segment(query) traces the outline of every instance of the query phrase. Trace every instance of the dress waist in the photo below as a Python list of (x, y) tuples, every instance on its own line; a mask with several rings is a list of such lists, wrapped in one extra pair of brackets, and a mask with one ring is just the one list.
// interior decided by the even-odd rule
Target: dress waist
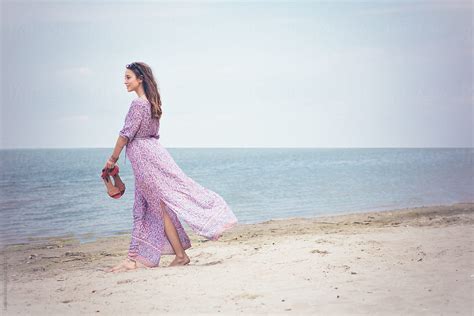
[(133, 141), (137, 139), (145, 139), (154, 138), (159, 139), (160, 136), (158, 135), (151, 135), (147, 136), (136, 136), (131, 140)]
[[(160, 137), (160, 135), (150, 135), (148, 136), (135, 136), (132, 140), (131, 142), (136, 141), (134, 140), (147, 139), (154, 138), (159, 139)], [(126, 162), (126, 152), (125, 154), (125, 164)], [(125, 145), (127, 148), (128, 143)]]

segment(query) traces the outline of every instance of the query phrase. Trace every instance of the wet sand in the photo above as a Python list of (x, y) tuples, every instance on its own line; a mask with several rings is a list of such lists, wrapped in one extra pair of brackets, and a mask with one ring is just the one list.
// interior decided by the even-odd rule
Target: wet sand
[(119, 263), (126, 257), (130, 236), (126, 235), (105, 238), (81, 244), (75, 239), (53, 238), (38, 243), (10, 246), (2, 253), (2, 313), (8, 315), (77, 315), (82, 314), (111, 315), (134, 314), (145, 315), (166, 313), (180, 315), (280, 314), (311, 315), (373, 314), (384, 315), (473, 315), (474, 257), (473, 253), (474, 203), (467, 203), (432, 207), (425, 207), (312, 218), (294, 218), (247, 225), (239, 224), (224, 234), (219, 241), (209, 241), (188, 231), (193, 247), (186, 251), (192, 262), (186, 266), (166, 267), (175, 256), (163, 256), (159, 268), (141, 269), (118, 273), (105, 273), (105, 269)]

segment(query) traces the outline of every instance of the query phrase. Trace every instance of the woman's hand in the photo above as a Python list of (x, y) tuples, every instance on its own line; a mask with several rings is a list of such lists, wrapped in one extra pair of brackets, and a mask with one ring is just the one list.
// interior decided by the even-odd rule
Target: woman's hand
[(113, 161), (109, 159), (110, 160), (107, 160), (105, 167), (105, 168), (110, 169), (114, 168), (115, 164), (115, 162), (113, 162)]

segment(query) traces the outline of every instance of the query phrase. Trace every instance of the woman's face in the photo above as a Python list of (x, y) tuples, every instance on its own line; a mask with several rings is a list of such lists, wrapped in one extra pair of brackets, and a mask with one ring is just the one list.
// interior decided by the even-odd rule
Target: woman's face
[(126, 69), (125, 74), (125, 82), (124, 82), (126, 86), (128, 91), (136, 91), (137, 89), (140, 85), (142, 81), (141, 79), (138, 79), (133, 71), (129, 69)]

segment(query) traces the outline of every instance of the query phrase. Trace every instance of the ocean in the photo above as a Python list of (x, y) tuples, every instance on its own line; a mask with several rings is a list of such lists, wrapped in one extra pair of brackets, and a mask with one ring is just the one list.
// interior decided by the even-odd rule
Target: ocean
[[(232, 209), (240, 223), (256, 223), (273, 219), (327, 215), (466, 202), (473, 202), (474, 183), (473, 148), (381, 148), (377, 149), (283, 148), (167, 148), (176, 162), (187, 175), (205, 187), (221, 195)], [(0, 211), (1, 215), (0, 232), (2, 244), (34, 242), (51, 236), (77, 237), (81, 242), (90, 241), (96, 238), (131, 232), (134, 191), (134, 178), (129, 159), (124, 165), (125, 149), (118, 162), (121, 177), (126, 186), (126, 193), (119, 199), (113, 199), (108, 196), (100, 174), (105, 162), (112, 152), (112, 148), (102, 149), (18, 149), (0, 150), (1, 173), (0, 186)]]

